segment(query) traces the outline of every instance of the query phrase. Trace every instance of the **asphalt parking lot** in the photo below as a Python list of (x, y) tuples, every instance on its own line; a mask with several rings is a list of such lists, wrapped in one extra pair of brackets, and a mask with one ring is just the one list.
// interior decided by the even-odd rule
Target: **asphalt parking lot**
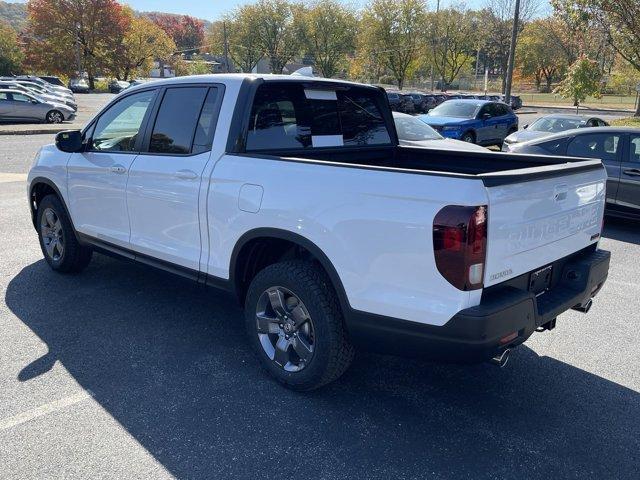
[(573, 311), (561, 316), (554, 331), (534, 335), (525, 345), (515, 350), (507, 367), (442, 365), (359, 352), (350, 370), (339, 381), (319, 391), (299, 395), (281, 388), (260, 371), (245, 342), (240, 309), (225, 295), (159, 271), (97, 255), (82, 275), (64, 276), (52, 273), (42, 258), (28, 212), (23, 178), (39, 146), (52, 140), (52, 135), (0, 136), (0, 333), (0, 478), (228, 478), (407, 479), (638, 478), (640, 456), (640, 223), (607, 221), (600, 247), (613, 251), (609, 280), (587, 316)]

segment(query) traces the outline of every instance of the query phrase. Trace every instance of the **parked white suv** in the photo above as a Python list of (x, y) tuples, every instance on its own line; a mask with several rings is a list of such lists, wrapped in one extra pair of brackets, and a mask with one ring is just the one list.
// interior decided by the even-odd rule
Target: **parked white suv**
[(606, 174), (600, 161), (503, 154), (487, 152), (458, 152), (399, 146), (392, 116), (383, 89), (346, 82), (290, 76), (212, 75), (164, 80), (134, 87), (115, 98), (81, 131), (63, 132), (38, 155), (28, 177), (28, 194), (34, 222), (47, 263), (58, 272), (78, 272), (88, 265), (93, 251), (120, 255), (234, 292), (245, 308), (247, 333), (261, 363), (277, 380), (294, 389), (313, 389), (336, 379), (348, 368), (356, 345), (385, 352), (459, 362), (506, 361), (509, 350), (525, 341), (534, 331), (554, 328), (557, 315), (571, 308), (586, 311), (608, 275), (609, 253), (598, 249), (604, 204)]

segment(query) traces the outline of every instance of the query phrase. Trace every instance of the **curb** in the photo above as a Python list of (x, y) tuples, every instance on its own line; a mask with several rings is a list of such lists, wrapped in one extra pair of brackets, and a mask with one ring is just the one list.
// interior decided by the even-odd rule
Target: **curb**
[[(589, 107), (581, 106), (581, 111), (590, 111), (611, 113), (632, 114), (636, 111), (632, 109), (617, 109), (613, 108), (593, 107)], [(553, 109), (570, 110), (575, 113), (575, 106), (561, 106), (549, 104), (550, 105), (527, 105), (527, 107), (542, 109)]]
[(36, 129), (14, 130), (0, 130), (0, 136), (17, 135), (29, 135), (50, 134), (56, 134), (62, 131), (69, 130), (69, 128), (49, 129), (44, 129)]

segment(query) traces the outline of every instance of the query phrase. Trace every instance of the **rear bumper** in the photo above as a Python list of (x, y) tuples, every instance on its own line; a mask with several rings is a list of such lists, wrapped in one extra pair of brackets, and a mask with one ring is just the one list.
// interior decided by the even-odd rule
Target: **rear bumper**
[(347, 317), (347, 324), (352, 340), (356, 345), (375, 351), (406, 356), (416, 356), (441, 361), (460, 363), (473, 363), (485, 361), (508, 348), (512, 348), (526, 341), (538, 327), (551, 327), (557, 316), (567, 310), (586, 306), (599, 291), (607, 278), (610, 258), (610, 252), (590, 248), (554, 263), (554, 285), (545, 293), (537, 297), (531, 292), (517, 286), (519, 282), (514, 282), (510, 285), (501, 285), (485, 290), (480, 305), (460, 311), (448, 322), (440, 327), (353, 311)]

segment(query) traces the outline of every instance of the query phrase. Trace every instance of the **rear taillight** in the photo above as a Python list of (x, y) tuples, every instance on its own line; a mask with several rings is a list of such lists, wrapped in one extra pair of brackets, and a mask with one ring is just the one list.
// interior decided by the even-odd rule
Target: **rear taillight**
[(438, 212), (434, 220), (433, 229), (433, 240), (435, 259), (438, 270), (448, 282), (460, 290), (470, 290), (482, 288), (486, 250), (487, 226), (487, 206), (472, 207), (451, 205), (445, 207)]

